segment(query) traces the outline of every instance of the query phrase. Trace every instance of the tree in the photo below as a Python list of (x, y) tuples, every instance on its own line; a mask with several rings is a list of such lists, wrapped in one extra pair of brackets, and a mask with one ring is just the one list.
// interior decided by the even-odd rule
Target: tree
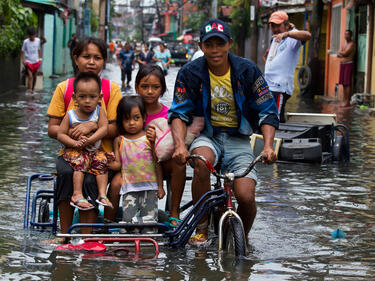
[(201, 27), (207, 20), (207, 11), (198, 11), (196, 12), (191, 14), (184, 24), (185, 24), (185, 28), (187, 29), (189, 28), (195, 31), (199, 31)]
[(30, 8), (25, 8), (21, 5), (19, 0), (1, 0), (0, 3), (0, 56), (13, 55), (18, 54), (21, 48), (23, 40), (26, 34), (27, 27), (34, 26), (34, 28), (37, 24), (37, 19)]
[(250, 0), (235, 0), (233, 4), (233, 0), (225, 0), (226, 5), (232, 5), (233, 8), (230, 16), (232, 24), (231, 25), (231, 32), (234, 42), (234, 43), (237, 48), (237, 54), (240, 56), (244, 56), (245, 50), (245, 40), (249, 37), (250, 25)]
[(312, 97), (313, 95), (317, 93), (319, 85), (320, 75), (319, 49), (320, 45), (321, 22), (323, 17), (323, 11), (324, 5), (322, 0), (314, 0), (313, 3), (313, 9), (311, 14), (310, 25), (310, 32), (312, 36), (309, 41), (309, 45), (307, 57), (308, 66), (310, 67), (312, 75), (310, 84), (304, 91), (304, 95)]
[(313, 59), (318, 58), (319, 52), (320, 37), (321, 27), (321, 23), (323, 15), (323, 9), (324, 5), (322, 1), (320, 0), (315, 0), (313, 3), (313, 9), (311, 14), (310, 23), (310, 31), (312, 36), (309, 42), (308, 57), (308, 62), (311, 62)]
[[(189, 1), (192, 4), (191, 6), (196, 8), (196, 11), (191, 11), (187, 19), (184, 23), (184, 24), (183, 28), (187, 29), (191, 29), (194, 31), (199, 31), (201, 27), (210, 17), (210, 12), (211, 0), (196, 0), (194, 1)], [(181, 3), (179, 3), (179, 8), (181, 9), (188, 1), (185, 0), (183, 1), (181, 0)]]

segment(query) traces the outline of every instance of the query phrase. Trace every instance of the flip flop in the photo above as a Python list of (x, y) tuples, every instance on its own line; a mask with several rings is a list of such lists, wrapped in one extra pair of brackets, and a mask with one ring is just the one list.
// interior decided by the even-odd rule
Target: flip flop
[(80, 199), (74, 202), (75, 201), (70, 201), (70, 205), (78, 209), (83, 211), (87, 211), (96, 208), (93, 206), (85, 208), (78, 205), (80, 203), (88, 203), (90, 204), (87, 199), (83, 198), (81, 199)]
[[(169, 217), (168, 219), (168, 223), (167, 223), (169, 227), (174, 228), (175, 228), (180, 224), (181, 220), (177, 218), (173, 217)], [(174, 221), (178, 224), (173, 224), (172, 221)]]
[(108, 207), (113, 209), (113, 206), (108, 204), (103, 203), (101, 200), (103, 200), (103, 199), (107, 201), (107, 202), (111, 202), (110, 201), (107, 196), (100, 196), (97, 200), (96, 198), (96, 203), (97, 203), (105, 207)]

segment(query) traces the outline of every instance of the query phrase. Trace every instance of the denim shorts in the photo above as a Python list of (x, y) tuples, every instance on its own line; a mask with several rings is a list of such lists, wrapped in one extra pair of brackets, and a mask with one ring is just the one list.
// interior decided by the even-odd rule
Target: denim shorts
[[(210, 138), (202, 134), (194, 140), (189, 149), (190, 153), (195, 149), (201, 147), (209, 147), (213, 151), (215, 158), (214, 166), (216, 166), (219, 161), (220, 163), (220, 173), (231, 172), (238, 174), (246, 170), (249, 165), (254, 159), (254, 155), (250, 143), (249, 136), (241, 135), (232, 136), (224, 132), (216, 134)], [(257, 182), (257, 172), (255, 167), (244, 177), (250, 178)]]

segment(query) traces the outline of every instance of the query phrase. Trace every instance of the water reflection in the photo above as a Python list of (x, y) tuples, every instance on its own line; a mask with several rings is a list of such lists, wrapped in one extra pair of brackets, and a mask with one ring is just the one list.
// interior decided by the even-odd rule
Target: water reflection
[[(247, 280), (266, 280), (359, 279), (370, 280), (375, 274), (375, 210), (374, 206), (375, 188), (375, 118), (360, 110), (341, 110), (334, 104), (301, 99), (294, 95), (287, 105), (287, 111), (336, 113), (338, 120), (348, 126), (350, 131), (351, 161), (349, 165), (341, 164), (309, 165), (280, 163), (270, 166), (258, 166), (260, 177), (257, 193), (258, 214), (249, 238), (250, 247), (248, 260), (237, 261), (228, 255), (219, 256), (215, 243), (205, 250), (188, 247), (184, 249), (163, 249), (157, 259), (152, 259), (152, 253), (146, 257), (118, 256), (110, 253), (103, 255), (83, 253), (53, 253), (53, 246), (40, 245), (40, 241), (51, 238), (50, 233), (28, 232), (22, 230), (26, 177), (32, 173), (54, 171), (56, 152), (58, 148), (57, 142), (48, 138), (46, 111), (51, 95), (50, 89), (30, 97), (20, 90), (3, 96), (0, 105), (0, 245), (0, 279), (7, 280), (142, 280)], [(167, 78), (168, 91), (162, 99), (166, 105), (170, 105), (174, 79), (178, 69), (172, 68)], [(331, 231), (341, 228), (347, 235), (345, 239), (331, 239)], [(105, 74), (119, 80), (115, 67), (109, 66)], [(188, 187), (184, 193), (183, 203), (190, 200), (190, 191)], [(58, 81), (51, 81), (52, 89)]]

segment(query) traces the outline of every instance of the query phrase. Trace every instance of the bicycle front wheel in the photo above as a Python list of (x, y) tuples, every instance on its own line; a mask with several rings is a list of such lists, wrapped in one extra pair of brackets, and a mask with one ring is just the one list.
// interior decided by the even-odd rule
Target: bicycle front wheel
[(246, 239), (241, 221), (237, 218), (233, 216), (229, 216), (226, 221), (225, 226), (223, 229), (223, 246), (226, 251), (230, 252), (234, 252), (236, 257), (245, 256), (246, 256)]

